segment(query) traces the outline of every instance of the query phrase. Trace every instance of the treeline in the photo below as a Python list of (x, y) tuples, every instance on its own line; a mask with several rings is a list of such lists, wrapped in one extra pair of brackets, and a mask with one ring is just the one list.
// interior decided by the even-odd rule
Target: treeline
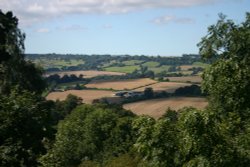
[[(199, 110), (192, 108), (185, 108), (177, 112), (170, 109), (158, 120), (145, 116), (138, 116), (117, 106), (104, 104), (97, 104), (93, 105), (81, 104), (84, 100), (71, 95), (64, 101), (48, 101), (40, 95), (46, 86), (35, 84), (44, 83), (41, 71), (30, 62), (25, 61), (23, 51), (24, 36), (17, 27), (18, 21), (11, 12), (4, 13), (0, 10), (0, 30), (1, 34), (0, 61), (0, 160), (0, 166), (42, 166), (49, 167), (53, 166), (64, 167), (96, 167), (101, 166), (110, 167), (114, 166), (119, 167), (154, 166), (158, 167), (167, 166), (175, 167), (184, 166), (194, 167), (199, 166), (214, 167), (229, 166), (233, 167), (242, 166), (249, 166), (250, 162), (250, 82), (250, 50), (249, 36), (250, 32), (250, 13), (246, 14), (246, 21), (239, 25), (234, 24), (231, 20), (225, 20), (225, 16), (220, 16), (220, 20), (208, 30), (208, 35), (204, 37), (199, 45), (201, 54), (206, 58), (217, 57), (216, 61), (203, 74), (204, 81), (202, 88), (209, 96), (209, 106), (203, 110)], [(147, 95), (152, 97), (152, 93), (148, 89)], [(9, 53), (11, 47), (15, 48)]]
[[(80, 55), (64, 54), (66, 55), (58, 54), (26, 54), (26, 57), (28, 60), (45, 59), (49, 60), (52, 59), (60, 60), (69, 61), (72, 59), (79, 60), (83, 60), (85, 64), (81, 64), (74, 66), (65, 66), (61, 68), (51, 68), (47, 69), (48, 72), (55, 71), (66, 71), (87, 70), (102, 70), (102, 66), (106, 64), (110, 64), (111, 63), (111, 66), (124, 66), (126, 65), (121, 62), (133, 60), (138, 60), (141, 62), (135, 64), (138, 65), (151, 61), (157, 62), (160, 64), (157, 66), (168, 65), (174, 66), (187, 65), (191, 65), (195, 62), (202, 62), (209, 63), (209, 61), (202, 60), (200, 55), (190, 54), (185, 54), (180, 57), (174, 57), (152, 56), (148, 56), (140, 55), (142, 56), (134, 55), (133, 56), (127, 55)], [(114, 61), (115, 59), (116, 63), (112, 63), (110, 62)]]
[(54, 75), (50, 75), (46, 77), (45, 78), (48, 83), (52, 83), (55, 82), (56, 84), (65, 83), (74, 82), (81, 81), (85, 81), (86, 83), (90, 81), (90, 79), (82, 77), (84, 76), (82, 75), (77, 76), (73, 74), (68, 75), (66, 74), (61, 77), (61, 76), (57, 74), (52, 74)]

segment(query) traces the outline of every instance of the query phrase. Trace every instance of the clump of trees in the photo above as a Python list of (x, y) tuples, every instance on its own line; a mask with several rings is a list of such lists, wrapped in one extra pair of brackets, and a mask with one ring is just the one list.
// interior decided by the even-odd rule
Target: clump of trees
[(226, 20), (225, 16), (221, 15), (219, 20), (215, 25), (208, 27), (208, 35), (203, 38), (199, 44), (200, 48), (200, 52), (203, 57), (208, 59), (212, 58), (214, 62), (211, 67), (206, 70), (203, 75), (204, 82), (202, 88), (209, 96), (209, 105), (207, 109), (201, 111), (193, 108), (184, 109), (176, 113), (168, 111), (164, 117), (157, 121), (146, 117), (138, 118), (134, 123), (133, 127), (137, 129), (137, 138), (135, 145), (138, 152), (153, 166), (248, 166), (250, 163), (250, 158), (249, 154), (250, 148), (250, 123), (250, 100), (249, 96), (250, 76), (250, 66), (249, 61), (250, 49), (250, 14), (246, 13), (246, 21), (237, 26), (232, 20)]
[(128, 152), (133, 144), (132, 119), (133, 121), (134, 114), (123, 109), (100, 104), (95, 105), (83, 105), (79, 106), (67, 117), (63, 121), (59, 123), (57, 132), (55, 142), (51, 150), (45, 155), (41, 158), (41, 162), (43, 166), (76, 166), (87, 161), (94, 161), (102, 164), (110, 158), (119, 156)]

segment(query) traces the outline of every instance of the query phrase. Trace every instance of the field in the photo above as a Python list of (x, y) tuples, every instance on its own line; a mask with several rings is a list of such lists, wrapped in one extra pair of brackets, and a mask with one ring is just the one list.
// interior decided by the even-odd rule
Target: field
[(148, 61), (150, 62), (147, 62), (141, 65), (143, 66), (147, 66), (148, 68), (153, 67), (155, 67), (159, 65), (160, 63), (152, 61)]
[(37, 59), (33, 62), (41, 66), (46, 69), (51, 68), (59, 68), (59, 69), (63, 67), (76, 66), (80, 64), (84, 64), (85, 62), (83, 60), (79, 59), (70, 59), (66, 61), (67, 60), (61, 59), (49, 59), (51, 60), (45, 59)]
[(49, 93), (46, 99), (51, 100), (65, 100), (67, 96), (67, 95), (72, 94), (82, 98), (84, 103), (88, 103), (90, 104), (95, 99), (99, 99), (105, 97), (112, 97), (114, 92), (110, 91), (98, 90), (67, 90), (69, 91), (61, 92), (53, 92)]
[(61, 76), (61, 77), (66, 74), (69, 75), (73, 74), (77, 76), (81, 75), (81, 73), (84, 77), (85, 78), (90, 78), (98, 76), (109, 75), (125, 75), (124, 73), (118, 72), (101, 71), (100, 71), (91, 70), (89, 71), (73, 71), (57, 72), (49, 73), (46, 75), (50, 75), (57, 74)]
[(205, 68), (209, 66), (209, 64), (207, 64), (200, 62), (195, 62), (191, 65), (182, 65), (180, 66), (181, 70), (186, 71), (194, 67), (198, 68), (197, 67)]
[(166, 111), (168, 108), (168, 107), (175, 110), (178, 110), (184, 107), (188, 107), (191, 106), (196, 108), (201, 109), (205, 108), (207, 105), (208, 104), (206, 99), (205, 98), (189, 97), (179, 97), (177, 98), (173, 98), (155, 99), (142, 101), (138, 102), (130, 103), (123, 105), (123, 109), (124, 108), (133, 112), (138, 115), (148, 115), (152, 117), (157, 118), (161, 117)]
[(121, 63), (127, 66), (137, 65), (143, 62), (144, 61), (136, 60), (127, 60), (129, 61), (124, 61)]
[(164, 66), (156, 67), (149, 67), (149, 70), (153, 71), (155, 73), (168, 72), (168, 71), (170, 67), (169, 65), (162, 65)]
[(153, 85), (142, 87), (135, 90), (138, 91), (145, 91), (143, 90), (147, 87), (149, 87), (153, 88), (154, 91), (165, 91), (171, 93), (172, 93), (178, 88), (186, 86), (190, 86), (191, 85), (190, 83), (186, 83), (172, 82), (157, 82), (159, 83), (151, 84)]
[(115, 72), (128, 73), (132, 73), (134, 70), (139, 69), (139, 66), (135, 65), (131, 66), (127, 66), (117, 67), (116, 66), (114, 67), (110, 67), (104, 68), (106, 72), (107, 71)]
[(202, 79), (200, 76), (184, 76), (180, 77), (166, 77), (172, 82), (186, 82), (197, 83), (201, 83)]
[(120, 90), (124, 90), (129, 89), (127, 90), (134, 89), (140, 87), (141, 87), (158, 82), (148, 78), (142, 78), (144, 79), (136, 79), (128, 80), (110, 81), (94, 81), (86, 85), (84, 85), (88, 88), (106, 89)]

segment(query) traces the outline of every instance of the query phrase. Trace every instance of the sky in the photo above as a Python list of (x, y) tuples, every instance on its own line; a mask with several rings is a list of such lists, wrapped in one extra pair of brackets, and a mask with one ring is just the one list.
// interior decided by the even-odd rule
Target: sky
[(26, 34), (25, 49), (25, 53), (47, 53), (70, 54), (105, 54), (118, 55), (127, 54), (131, 55), (168, 56), (179, 56), (183, 54), (198, 54), (199, 50), (197, 44), (207, 33), (208, 26), (215, 24), (218, 19), (218, 14), (222, 13), (239, 24), (244, 21), (246, 12), (250, 12), (250, 0), (0, 0), (0, 8), (3, 12), (12, 11), (19, 20), (19, 28)]

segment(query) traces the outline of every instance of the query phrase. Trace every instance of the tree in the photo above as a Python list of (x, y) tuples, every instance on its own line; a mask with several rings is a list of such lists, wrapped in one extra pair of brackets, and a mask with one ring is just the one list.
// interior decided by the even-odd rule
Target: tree
[(0, 36), (1, 34), (0, 43), (0, 137), (0, 166), (38, 166), (37, 158), (42, 154), (46, 153), (46, 141), (50, 140), (53, 136), (54, 132), (51, 127), (52, 123), (51, 114), (51, 103), (46, 101), (40, 96), (46, 85), (42, 77), (42, 70), (38, 68), (31, 62), (24, 60), (24, 39), (25, 35), (19, 31), (17, 18), (13, 16), (12, 12), (7, 12), (5, 15), (0, 9)]
[(165, 166), (175, 166), (175, 158), (176, 154), (177, 142), (176, 138), (177, 132), (175, 126), (176, 121), (172, 119), (172, 116), (168, 117), (167, 114), (165, 117), (157, 121), (156, 121), (152, 118), (143, 116), (137, 119), (133, 122), (133, 128), (135, 129), (137, 138), (134, 145), (139, 154), (140, 153), (143, 158), (144, 159), (148, 161), (149, 166), (154, 166), (158, 167)]
[(18, 19), (17, 18), (13, 16), (12, 12), (7, 12), (5, 15), (0, 9), (0, 24), (1, 22), (0, 31), (0, 57), (0, 63), (4, 62), (12, 58), (14, 57), (12, 56), (21, 56), (24, 50), (24, 45), (23, 40), (24, 42), (25, 35), (21, 33), (21, 32), (17, 27), (18, 23)]
[(220, 15), (220, 18), (216, 24), (209, 27), (207, 36), (205, 36), (199, 44), (201, 55), (206, 59), (213, 59), (214, 63), (203, 73), (203, 83), (202, 85), (203, 91), (207, 92), (209, 96), (209, 106), (208, 111), (213, 115), (214, 125), (214, 130), (220, 137), (224, 144), (218, 143), (218, 142), (213, 145), (213, 151), (210, 158), (214, 158), (216, 161), (209, 161), (217, 165), (224, 166), (245, 166), (250, 163), (250, 158), (249, 154), (250, 150), (250, 144), (246, 142), (241, 142), (245, 139), (250, 137), (249, 131), (250, 111), (250, 100), (249, 96), (250, 92), (250, 13), (246, 13), (246, 20), (242, 23), (238, 25), (231, 20), (226, 20), (225, 15)]
[(17, 85), (22, 89), (32, 91), (38, 93), (42, 93), (46, 86), (46, 84), (42, 76), (43, 70), (38, 68), (31, 62), (25, 61), (24, 56), (24, 42), (25, 36), (18, 27), (18, 19), (13, 16), (12, 12), (7, 12), (5, 15), (0, 9), (0, 37), (1, 35), (0, 44), (0, 85), (0, 94), (10, 94), (11, 88)]
[(33, 93), (26, 91), (21, 92), (19, 91), (13, 90), (9, 96), (4, 96), (0, 95), (0, 156), (0, 166), (37, 166), (37, 158), (42, 154), (46, 153), (46, 150), (44, 144), (45, 141), (52, 138), (54, 133), (53, 129), (51, 127), (51, 121), (50, 106), (47, 102), (43, 100), (38, 96)]
[(100, 163), (104, 163), (108, 158), (117, 157), (123, 154), (128, 152), (133, 143), (132, 127), (131, 126), (132, 124), (133, 114), (120, 108), (117, 108), (100, 104), (90, 106), (92, 105), (83, 105), (79, 106), (70, 113), (64, 120), (59, 123), (55, 143), (51, 150), (45, 155), (41, 158), (41, 162), (43, 166), (77, 166), (82, 163), (83, 164), (87, 161), (95, 161)]
[(147, 98), (152, 98), (154, 95), (153, 89), (150, 87), (146, 87), (148, 88), (145, 88), (144, 92), (144, 96)]
[(203, 75), (204, 82), (202, 86), (204, 91), (206, 91), (210, 96), (210, 100), (214, 107), (218, 107), (223, 108), (223, 112), (236, 111), (243, 112), (245, 109), (250, 108), (250, 100), (249, 96), (250, 92), (250, 13), (246, 13), (246, 21), (239, 25), (237, 25), (231, 20), (226, 20), (226, 17), (224, 15), (220, 15), (220, 19), (217, 24), (213, 25), (208, 28), (208, 35), (204, 37), (198, 45), (200, 48), (200, 52), (203, 57), (207, 59), (216, 58), (216, 61), (207, 69)]

